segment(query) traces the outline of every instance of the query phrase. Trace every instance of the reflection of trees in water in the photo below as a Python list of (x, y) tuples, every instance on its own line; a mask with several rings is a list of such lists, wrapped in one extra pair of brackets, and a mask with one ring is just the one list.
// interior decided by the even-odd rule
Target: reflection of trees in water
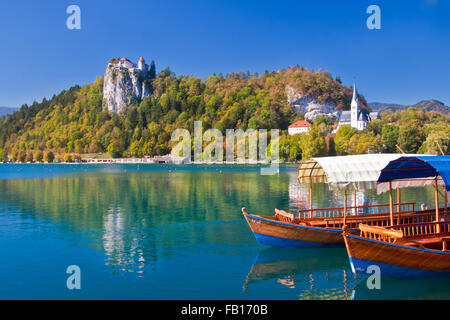
[[(244, 205), (252, 213), (267, 215), (273, 214), (273, 208), (290, 208), (290, 184), (296, 183), (296, 171), (283, 172), (273, 176), (261, 176), (259, 171), (254, 172), (168, 171), (155, 171), (111, 172), (93, 172), (79, 173), (71, 177), (36, 179), (0, 180), (0, 206), (10, 212), (19, 212), (21, 219), (26, 220), (28, 226), (37, 225), (34, 231), (45, 236), (47, 230), (57, 228), (79, 239), (81, 233), (82, 245), (93, 246), (107, 255), (106, 263), (118, 270), (141, 271), (153, 267), (159, 257), (168, 257), (178, 254), (180, 246), (193, 247), (205, 244), (205, 250), (209, 244), (219, 241), (242, 241), (233, 233), (233, 229), (226, 226), (206, 224), (211, 221), (222, 221), (243, 220), (240, 210)], [(314, 189), (314, 205), (323, 207), (342, 200), (342, 194), (329, 191), (325, 184), (315, 184)], [(403, 200), (433, 199), (433, 189), (414, 189), (402, 192)], [(374, 191), (367, 194), (367, 201), (380, 198)], [(191, 228), (178, 228), (186, 222)], [(282, 278), (276, 270), (275, 279)], [(178, 240), (183, 236), (182, 243)], [(326, 257), (322, 260), (330, 260)]]
[(108, 214), (104, 216), (103, 249), (107, 257), (107, 264), (121, 271), (135, 272), (140, 274), (144, 273), (144, 269), (147, 264), (156, 262), (156, 254), (144, 254), (151, 249), (155, 252), (156, 248), (154, 243), (154, 239), (151, 239), (152, 234), (150, 233), (143, 235), (141, 231), (133, 232), (129, 232), (129, 227), (126, 223), (125, 214), (121, 211), (120, 207), (112, 207), (108, 210)]
[[(178, 254), (172, 247), (179, 235), (167, 229), (161, 230), (163, 226), (173, 226), (183, 223), (215, 221), (228, 221), (242, 219), (240, 208), (245, 206), (264, 213), (268, 208), (271, 213), (275, 206), (284, 207), (287, 200), (286, 193), (288, 186), (286, 176), (262, 176), (257, 172), (235, 172), (143, 171), (144, 172), (100, 172), (80, 173), (74, 177), (40, 179), (0, 180), (0, 203), (3, 207), (20, 213), (20, 218), (39, 226), (39, 232), (45, 233), (45, 228), (57, 228), (76, 236), (82, 233), (83, 241), (88, 240), (89, 245), (105, 252), (107, 259), (106, 263), (114, 267), (118, 270), (141, 271), (154, 264), (159, 256)], [(206, 232), (196, 233), (196, 228), (180, 230), (190, 233), (183, 236), (183, 245), (190, 246), (216, 241), (218, 236), (205, 225)], [(236, 238), (228, 228), (221, 228), (222, 237)]]
[(289, 209), (294, 210), (304, 208), (309, 208), (309, 187), (305, 184), (299, 184), (298, 181), (297, 172), (288, 172), (289, 180)]

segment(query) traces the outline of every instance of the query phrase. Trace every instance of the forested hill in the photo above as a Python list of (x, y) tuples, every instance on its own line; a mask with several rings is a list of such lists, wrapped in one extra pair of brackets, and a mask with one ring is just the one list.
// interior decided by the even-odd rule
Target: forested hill
[[(303, 117), (287, 104), (286, 85), (295, 88), (298, 94), (313, 97), (320, 102), (327, 102), (348, 110), (352, 96), (352, 89), (341, 84), (340, 80), (323, 71), (314, 72), (300, 67), (293, 67), (273, 72), (266, 72), (261, 75), (240, 72), (226, 75), (213, 75), (204, 80), (190, 76), (178, 76), (166, 69), (162, 70), (152, 82), (152, 95), (130, 105), (125, 114), (116, 114), (105, 111), (102, 94), (103, 78), (99, 78), (93, 83), (82, 87), (76, 86), (62, 92), (49, 100), (22, 106), (19, 111), (0, 120), (0, 148), (11, 155), (50, 150), (56, 153), (109, 153), (113, 156), (138, 156), (167, 154), (171, 147), (170, 139), (172, 131), (176, 128), (187, 128), (192, 131), (194, 120), (202, 120), (204, 130), (213, 127), (223, 131), (229, 128), (267, 128), (287, 129), (288, 125)], [(361, 106), (366, 108), (366, 100), (360, 95)]]
[[(425, 111), (435, 111), (443, 113), (450, 114), (450, 108), (443, 103), (439, 101), (435, 100), (423, 100), (414, 105), (410, 105), (413, 107), (422, 109)], [(394, 111), (408, 109), (409, 105), (394, 104), (384, 103), (375, 102), (373, 103), (369, 103), (369, 107), (374, 111), (379, 111), (379, 112), (383, 111), (388, 110)]]

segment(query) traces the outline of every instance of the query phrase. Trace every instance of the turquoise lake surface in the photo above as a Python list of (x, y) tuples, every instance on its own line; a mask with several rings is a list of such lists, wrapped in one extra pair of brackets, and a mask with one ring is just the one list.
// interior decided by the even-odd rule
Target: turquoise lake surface
[[(321, 249), (285, 249), (266, 247), (257, 243), (241, 213), (241, 208), (245, 206), (251, 214), (273, 215), (275, 208), (294, 211), (309, 206), (308, 187), (297, 183), (295, 166), (282, 166), (277, 175), (261, 175), (259, 166), (84, 165), (1, 164), (0, 170), (0, 299), (449, 299), (450, 280), (397, 280), (382, 278), (380, 290), (368, 290), (365, 278), (353, 276), (345, 248)], [(314, 188), (314, 207), (321, 207), (342, 205), (343, 194), (328, 190), (325, 184), (316, 184)], [(424, 203), (433, 208), (433, 189), (417, 188), (402, 191), (402, 201)], [(67, 277), (66, 268), (71, 265), (78, 265), (81, 271), (81, 290), (69, 290), (66, 285)], [(387, 203), (387, 194), (376, 195), (375, 191), (357, 193), (357, 205)]]

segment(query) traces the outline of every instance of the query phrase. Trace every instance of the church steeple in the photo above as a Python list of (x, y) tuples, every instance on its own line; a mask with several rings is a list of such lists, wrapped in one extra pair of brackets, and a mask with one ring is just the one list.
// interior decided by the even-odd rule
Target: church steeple
[(356, 81), (354, 81), (353, 91), (353, 95), (351, 103), (351, 127), (358, 128), (358, 123), (359, 107), (359, 103), (357, 95), (356, 85)]

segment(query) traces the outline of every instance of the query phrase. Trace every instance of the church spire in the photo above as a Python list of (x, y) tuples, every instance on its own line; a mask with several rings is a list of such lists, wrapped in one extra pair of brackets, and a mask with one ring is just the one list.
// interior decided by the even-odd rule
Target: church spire
[(353, 95), (351, 103), (351, 127), (353, 127), (358, 129), (359, 108), (359, 103), (357, 95), (356, 84), (356, 79), (354, 82), (353, 91)]
[(353, 93), (353, 100), (358, 100), (356, 88), (356, 80), (354, 80)]

